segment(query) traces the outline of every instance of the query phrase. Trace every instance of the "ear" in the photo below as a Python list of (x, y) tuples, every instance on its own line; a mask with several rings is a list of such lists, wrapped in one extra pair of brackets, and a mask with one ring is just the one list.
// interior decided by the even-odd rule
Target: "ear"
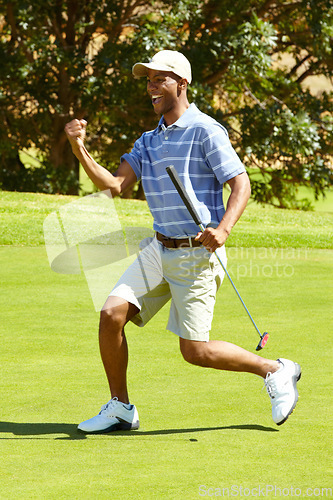
[(186, 79), (183, 78), (178, 81), (178, 86), (179, 88), (184, 90), (186, 89), (188, 84)]

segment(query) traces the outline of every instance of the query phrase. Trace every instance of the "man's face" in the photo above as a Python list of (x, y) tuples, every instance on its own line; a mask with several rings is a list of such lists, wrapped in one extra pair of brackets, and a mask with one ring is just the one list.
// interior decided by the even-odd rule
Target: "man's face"
[(147, 91), (151, 98), (155, 113), (160, 115), (164, 115), (173, 110), (178, 103), (178, 81), (181, 79), (171, 72), (160, 71), (148, 69), (147, 84)]

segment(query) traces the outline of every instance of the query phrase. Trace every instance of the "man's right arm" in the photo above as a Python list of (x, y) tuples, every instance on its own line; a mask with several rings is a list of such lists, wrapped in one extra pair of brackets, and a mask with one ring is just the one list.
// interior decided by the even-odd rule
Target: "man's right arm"
[(84, 145), (87, 124), (85, 120), (73, 120), (66, 125), (65, 130), (68, 139), (71, 145), (73, 153), (78, 159), (89, 177), (99, 190), (105, 190), (110, 189), (112, 196), (116, 196), (122, 193), (137, 181), (135, 173), (130, 165), (127, 161), (123, 161), (114, 175), (95, 161), (90, 155)]

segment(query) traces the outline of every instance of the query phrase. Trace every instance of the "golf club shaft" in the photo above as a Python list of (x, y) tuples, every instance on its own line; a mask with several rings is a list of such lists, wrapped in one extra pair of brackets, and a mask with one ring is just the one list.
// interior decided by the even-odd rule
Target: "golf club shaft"
[[(222, 260), (218, 254), (215, 250), (214, 253), (222, 267), (229, 280), (235, 291), (244, 308), (248, 315), (252, 323), (260, 337), (262, 337), (262, 336), (258, 328), (249, 311), (246, 305), (240, 295), (235, 285)], [(199, 227), (202, 232), (205, 230), (204, 226), (200, 223)]]
[[(174, 166), (172, 164), (165, 169), (178, 192), (181, 198), (193, 219), (203, 233), (205, 231), (205, 227), (204, 227), (197, 211), (183, 185)], [(261, 338), (264, 338), (257, 326), (245, 304), (240, 295), (232, 279), (217, 252), (215, 251), (214, 253), (222, 267), (223, 270), (227, 276), (237, 295), (250, 319), (257, 332)]]

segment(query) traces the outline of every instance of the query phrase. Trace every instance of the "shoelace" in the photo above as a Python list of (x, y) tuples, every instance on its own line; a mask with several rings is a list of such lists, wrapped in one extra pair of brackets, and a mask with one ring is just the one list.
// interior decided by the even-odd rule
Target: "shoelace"
[(118, 402), (118, 398), (116, 397), (113, 398), (101, 407), (100, 413), (99, 414), (113, 406), (114, 406), (115, 401), (116, 402)]
[(264, 384), (263, 389), (266, 387), (267, 392), (271, 399), (273, 399), (275, 398), (276, 390), (276, 385), (275, 385), (273, 380), (270, 380), (272, 373), (270, 372), (268, 372), (264, 381)]

